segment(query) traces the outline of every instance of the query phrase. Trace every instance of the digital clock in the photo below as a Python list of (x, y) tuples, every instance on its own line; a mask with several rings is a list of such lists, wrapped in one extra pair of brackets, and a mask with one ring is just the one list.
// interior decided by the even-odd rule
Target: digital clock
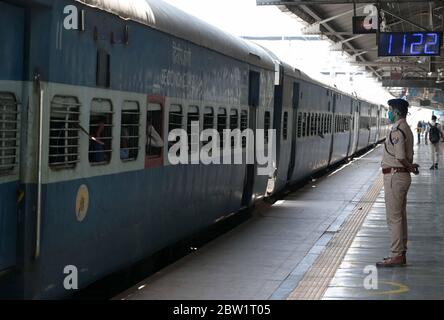
[(379, 32), (378, 56), (440, 56), (440, 50), (442, 42), (442, 32)]

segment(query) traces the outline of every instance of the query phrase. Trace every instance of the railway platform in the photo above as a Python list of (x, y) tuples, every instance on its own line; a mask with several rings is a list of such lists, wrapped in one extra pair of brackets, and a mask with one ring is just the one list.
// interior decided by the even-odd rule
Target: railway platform
[(363, 299), (369, 300), (396, 299), (444, 299), (444, 209), (444, 169), (430, 171), (430, 146), (415, 144), (415, 160), (420, 166), (420, 175), (412, 177), (412, 183), (408, 197), (408, 228), (409, 234), (407, 266), (398, 268), (375, 269), (375, 262), (387, 255), (389, 242), (385, 217), (384, 194), (380, 164), (383, 146), (378, 147), (317, 180), (313, 180), (268, 208), (257, 211), (251, 219), (115, 297), (115, 299), (134, 300), (154, 299), (183, 300), (224, 300)]

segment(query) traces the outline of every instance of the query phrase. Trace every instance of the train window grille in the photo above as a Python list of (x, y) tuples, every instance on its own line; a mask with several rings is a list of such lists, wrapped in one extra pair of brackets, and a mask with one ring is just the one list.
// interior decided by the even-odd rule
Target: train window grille
[[(203, 119), (203, 130), (212, 129), (214, 128), (214, 111), (213, 107), (206, 107), (204, 108)], [(212, 136), (209, 136), (208, 138), (208, 142), (210, 142), (212, 141)], [(203, 142), (202, 140), (201, 145), (205, 145), (207, 142)]]
[(54, 96), (51, 102), (50, 109), (49, 144), (48, 163), (50, 168), (55, 169), (65, 169), (74, 168), (80, 160), (79, 159), (80, 109), (81, 105), (76, 97), (66, 96)]
[(333, 115), (331, 114), (329, 114), (328, 121), (328, 133), (330, 133), (331, 134), (333, 129), (332, 126)]
[(302, 113), (298, 113), (297, 118), (297, 136), (299, 139), (302, 135), (302, 129), (303, 115)]
[(94, 98), (91, 104), (90, 121), (89, 132), (91, 136), (89, 147), (89, 162), (95, 165), (100, 165), (107, 164), (111, 161), (112, 151), (112, 144), (113, 136), (112, 138), (113, 124), (113, 113), (111, 100)]
[(264, 115), (264, 140), (265, 144), (268, 144), (269, 138), (269, 131), (267, 130), (271, 129), (271, 115), (269, 111), (266, 111)]
[(282, 132), (283, 136), (283, 140), (287, 140), (288, 136), (288, 112), (284, 112), (283, 123), (283, 128)]
[(305, 113), (303, 113), (302, 120), (302, 137), (305, 137), (307, 134), (307, 114)]
[(318, 113), (316, 116), (316, 134), (319, 134), (321, 131), (321, 115)]
[(18, 164), (19, 140), (19, 116), (18, 103), (14, 94), (5, 92), (0, 92), (0, 176), (10, 175), (14, 173), (14, 171)]
[[(179, 105), (171, 105), (169, 112), (168, 128), (168, 132), (171, 132), (176, 129), (182, 129), (182, 122), (183, 116), (182, 107)], [(170, 150), (171, 146), (178, 142), (180, 138), (178, 136), (175, 141), (169, 141), (169, 148)]]
[[(239, 121), (238, 110), (234, 109), (231, 109), (230, 118), (230, 130), (240, 129), (239, 128)], [(231, 147), (234, 148), (235, 144), (235, 138), (233, 137), (231, 137)]]
[(312, 136), (316, 135), (316, 117), (314, 113), (311, 116), (311, 125), (310, 129), (311, 129), (310, 135)]
[(209, 129), (213, 129), (214, 127), (214, 111), (212, 107), (205, 107), (204, 111), (203, 120), (203, 130)]
[(328, 134), (328, 119), (329, 115), (328, 114), (324, 114), (324, 127), (323, 134)]
[(223, 143), (224, 137), (223, 133), (224, 129), (227, 129), (227, 112), (225, 108), (219, 108), (217, 118), (217, 130), (219, 134), (220, 142), (220, 149), (223, 149)]
[(311, 135), (311, 113), (307, 113), (307, 130), (306, 135), (309, 136)]
[(121, 127), (120, 156), (121, 160), (126, 161), (132, 161), (137, 159), (139, 152), (139, 139), (140, 117), (140, 110), (138, 102), (134, 101), (125, 101), (122, 108), (121, 113)]
[(200, 142), (200, 134), (201, 133), (197, 132), (197, 136), (193, 136), (192, 133), (192, 123), (195, 122), (199, 122), (200, 118), (199, 112), (199, 108), (196, 106), (190, 106), (188, 110), (187, 119), (187, 124), (188, 146), (188, 153), (191, 154), (193, 146), (195, 150), (198, 150), (198, 146)]
[[(147, 113), (146, 134), (147, 138), (145, 154), (150, 158), (158, 158), (162, 156), (163, 142), (162, 137), (163, 133), (162, 118), (162, 106), (157, 103), (149, 103)], [(156, 135), (156, 133), (160, 137), (160, 141), (155, 142), (155, 139), (153, 139), (153, 134)], [(154, 130), (156, 132), (151, 134), (150, 130)]]
[[(242, 132), (247, 129), (248, 129), (248, 111), (246, 110), (241, 110), (240, 121), (240, 129)], [(246, 148), (247, 141), (245, 136), (242, 136), (242, 148)]]

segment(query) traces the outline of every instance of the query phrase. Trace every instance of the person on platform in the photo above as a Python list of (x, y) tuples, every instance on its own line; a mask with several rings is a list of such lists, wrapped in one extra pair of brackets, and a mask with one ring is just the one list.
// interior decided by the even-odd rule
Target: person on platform
[(439, 161), (440, 149), (440, 141), (444, 140), (444, 135), (442, 131), (441, 125), (437, 121), (437, 116), (433, 115), (430, 123), (427, 125), (425, 135), (425, 145), (430, 141), (431, 146), (432, 160), (432, 165), (429, 170), (437, 170)]
[(418, 174), (418, 165), (413, 163), (413, 134), (406, 120), (409, 105), (407, 101), (402, 99), (393, 99), (388, 101), (389, 109), (388, 118), (393, 125), (390, 132), (385, 141), (385, 148), (381, 165), (383, 174), (384, 184), (386, 215), (390, 237), (390, 256), (376, 263), (376, 267), (389, 267), (402, 266), (406, 264), (407, 241), (407, 215), (406, 211), (407, 195), (411, 182), (411, 173)]
[(417, 144), (420, 144), (422, 131), (423, 127), (422, 129), (423, 126), (422, 123), (423, 125), (422, 121), (418, 121), (417, 128), (416, 127), (417, 133)]

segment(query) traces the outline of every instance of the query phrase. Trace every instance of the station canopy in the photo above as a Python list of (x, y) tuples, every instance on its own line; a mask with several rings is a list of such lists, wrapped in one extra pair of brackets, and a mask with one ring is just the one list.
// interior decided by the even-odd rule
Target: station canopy
[(418, 106), (436, 109), (444, 109), (444, 61), (441, 49), (443, 43), (442, 34), (444, 27), (444, 1), (410, 0), (389, 0), (372, 2), (360, 0), (256, 0), (257, 4), (262, 6), (269, 5), (279, 6), (280, 10), (296, 16), (306, 23), (306, 28), (302, 31), (308, 35), (319, 35), (327, 37), (335, 43), (331, 49), (345, 52), (349, 55), (351, 64), (363, 67), (375, 77), (396, 97), (407, 96), (408, 100)]

